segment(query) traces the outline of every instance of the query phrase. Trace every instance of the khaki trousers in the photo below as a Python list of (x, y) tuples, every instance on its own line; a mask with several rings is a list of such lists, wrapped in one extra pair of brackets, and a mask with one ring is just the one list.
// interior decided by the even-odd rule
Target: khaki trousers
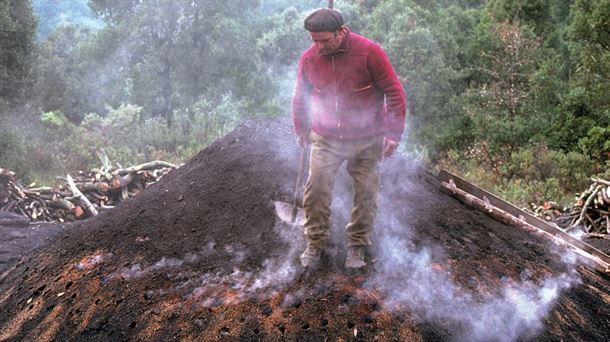
[(377, 194), (379, 190), (380, 182), (379, 163), (383, 146), (383, 137), (376, 137), (353, 141), (346, 141), (326, 138), (312, 131), (311, 136), (311, 152), (309, 174), (304, 193), (304, 206), (305, 214), (304, 235), (309, 247), (320, 249), (324, 249), (329, 237), (332, 195), (337, 172), (343, 162), (347, 160), (347, 170), (353, 181), (353, 206), (350, 220), (346, 228), (348, 246), (365, 246), (371, 244), (371, 235), (377, 209)]

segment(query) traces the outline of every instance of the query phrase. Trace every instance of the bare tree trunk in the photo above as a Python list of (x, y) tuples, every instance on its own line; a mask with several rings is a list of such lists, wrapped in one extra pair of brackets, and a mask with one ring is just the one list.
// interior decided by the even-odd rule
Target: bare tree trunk
[(162, 75), (163, 85), (164, 110), (164, 114), (166, 118), (167, 127), (170, 128), (173, 126), (173, 114), (172, 95), (171, 72), (171, 67), (168, 58), (164, 58), (164, 68), (161, 74)]

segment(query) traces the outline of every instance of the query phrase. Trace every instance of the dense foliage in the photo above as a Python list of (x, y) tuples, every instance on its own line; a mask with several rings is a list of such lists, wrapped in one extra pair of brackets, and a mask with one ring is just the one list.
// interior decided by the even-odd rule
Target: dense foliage
[(76, 25), (93, 29), (99, 29), (103, 27), (103, 22), (92, 16), (92, 12), (88, 5), (88, 0), (33, 0), (32, 3), (34, 11), (39, 18), (38, 33), (38, 37), (42, 39), (46, 38), (49, 34), (59, 26), (72, 25)]
[(0, 116), (10, 107), (16, 104), (18, 100), (24, 97), (24, 93), (29, 87), (31, 79), (30, 75), (32, 55), (34, 47), (36, 24), (36, 19), (32, 12), (31, 5), (28, 1), (14, 0), (4, 0), (0, 2)]
[[(19, 170), (33, 177), (46, 172), (87, 168), (96, 163), (94, 150), (104, 148), (113, 159), (127, 164), (154, 158), (182, 161), (248, 117), (288, 115), (297, 58), (310, 42), (301, 22), (309, 10), (326, 5), (326, 1), (252, 0), (89, 0), (87, 12), (83, 7), (85, 0), (66, 2), (33, 1), (40, 21), (38, 45), (34, 40), (35, 21), (30, 0), (7, 0), (0, 4), (2, 78), (0, 104), (4, 103), (0, 158), (0, 165)], [(518, 203), (556, 199), (565, 199), (588, 184), (587, 177), (610, 171), (610, 96), (610, 0), (434, 0), (335, 0), (335, 7), (342, 11), (351, 29), (379, 41), (389, 55), (409, 95), (408, 130), (402, 150), (437, 166), (452, 169)], [(8, 103), (27, 103), (11, 110)]]

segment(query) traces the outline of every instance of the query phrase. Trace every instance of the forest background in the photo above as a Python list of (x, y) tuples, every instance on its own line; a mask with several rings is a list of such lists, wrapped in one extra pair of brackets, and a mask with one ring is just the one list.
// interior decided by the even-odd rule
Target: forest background
[[(246, 119), (290, 116), (290, 104), (298, 56), (311, 42), (301, 23), (312, 9), (326, 6), (326, 0), (0, 0), (0, 166), (16, 171), (26, 182), (52, 183), (55, 176), (100, 166), (96, 152), (102, 150), (114, 161), (126, 165), (157, 159), (181, 163)], [(401, 146), (402, 152), (433, 168), (447, 168), (517, 204), (540, 203), (548, 199), (570, 204), (575, 193), (587, 189), (592, 175), (610, 178), (610, 0), (347, 0), (334, 2), (352, 30), (375, 40), (385, 48), (409, 96), (408, 128)]]

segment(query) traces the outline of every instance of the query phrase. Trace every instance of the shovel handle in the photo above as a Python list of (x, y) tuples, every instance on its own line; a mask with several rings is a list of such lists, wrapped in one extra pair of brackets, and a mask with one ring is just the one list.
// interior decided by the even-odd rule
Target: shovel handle
[(331, 0), (328, 0), (328, 8), (332, 9), (333, 7), (333, 2), (335, 1)]
[(300, 158), (298, 175), (297, 176), (297, 181), (296, 181), (294, 194), (292, 214), (291, 215), (291, 223), (295, 222), (298, 210), (297, 203), (300, 185), (301, 185), (302, 178), (306, 156), (307, 148), (302, 148)]

